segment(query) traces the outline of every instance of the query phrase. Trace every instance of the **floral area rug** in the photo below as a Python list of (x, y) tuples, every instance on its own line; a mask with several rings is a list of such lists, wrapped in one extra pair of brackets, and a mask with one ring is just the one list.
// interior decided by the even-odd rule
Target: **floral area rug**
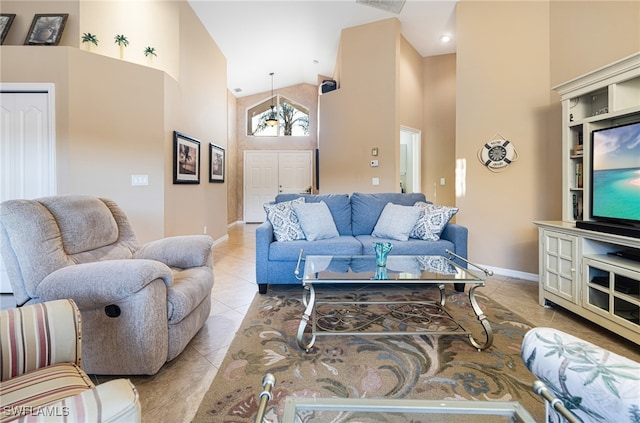
[[(531, 325), (510, 310), (506, 309), (482, 294), (482, 288), (477, 289), (475, 297), (491, 325), (494, 335), (493, 345), (479, 352), (464, 335), (377, 335), (319, 336), (307, 353), (297, 345), (296, 334), (303, 311), (302, 288), (298, 286), (270, 287), (266, 295), (257, 294), (209, 390), (205, 396), (193, 421), (224, 423), (253, 422), (258, 408), (263, 376), (267, 373), (275, 375), (276, 383), (267, 407), (266, 418), (272, 422), (282, 422), (285, 398), (289, 396), (328, 398), (393, 398), (402, 399), (519, 401), (537, 421), (544, 421), (544, 403), (531, 389), (535, 378), (523, 364), (520, 354), (522, 339)], [(422, 300), (438, 300), (439, 292), (436, 286), (391, 286), (367, 285), (354, 288), (338, 287), (327, 289), (332, 297), (357, 298), (377, 301)], [(484, 333), (471, 307), (467, 292), (460, 293), (446, 287), (446, 308), (477, 340), (484, 341)], [(306, 421), (323, 421), (308, 415)], [(347, 414), (342, 421), (351, 421)]]

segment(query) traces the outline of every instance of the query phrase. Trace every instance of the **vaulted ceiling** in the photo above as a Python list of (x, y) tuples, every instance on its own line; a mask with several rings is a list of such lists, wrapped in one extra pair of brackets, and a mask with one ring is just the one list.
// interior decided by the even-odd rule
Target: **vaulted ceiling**
[[(190, 4), (227, 59), (228, 67), (228, 88), (238, 97), (269, 91), (271, 87), (270, 72), (274, 72), (274, 88), (304, 83), (316, 84), (318, 75), (333, 76), (341, 31), (342, 29), (395, 17), (400, 21), (402, 34), (423, 57), (455, 52), (455, 5), (457, 0), (407, 0), (399, 14), (379, 9), (370, 5), (360, 4), (354, 0), (244, 1), (189, 0)], [(440, 37), (446, 34), (453, 37), (449, 43), (441, 42)], [(378, 3), (390, 3), (385, 1), (371, 0)]]

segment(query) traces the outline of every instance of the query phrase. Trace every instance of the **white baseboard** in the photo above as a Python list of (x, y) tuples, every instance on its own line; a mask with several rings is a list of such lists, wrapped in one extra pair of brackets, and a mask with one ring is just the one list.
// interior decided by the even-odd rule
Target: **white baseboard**
[(215, 240), (214, 239), (213, 246), (215, 246), (223, 242), (228, 241), (229, 237), (228, 234), (225, 234), (225, 235)]
[(508, 277), (526, 280), (538, 282), (539, 280), (539, 275), (537, 274), (530, 273), (509, 269), (500, 268), (492, 266), (479, 264), (479, 266), (490, 270), (494, 272), (494, 274)]

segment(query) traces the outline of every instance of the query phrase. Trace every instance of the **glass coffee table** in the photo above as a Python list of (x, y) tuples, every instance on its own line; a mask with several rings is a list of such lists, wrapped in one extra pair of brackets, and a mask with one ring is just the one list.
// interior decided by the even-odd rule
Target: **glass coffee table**
[(457, 400), (453, 401), (391, 399), (341, 398), (318, 398), (286, 397), (285, 404), (283, 423), (346, 422), (371, 423), (376, 422), (403, 423), (407, 422), (432, 421), (453, 423), (458, 422), (490, 423), (509, 422), (535, 423), (533, 417), (518, 402)]
[[(388, 255), (384, 280), (376, 279), (380, 272), (376, 267), (375, 256), (362, 255), (356, 256), (307, 255), (304, 259), (304, 267), (301, 273), (302, 250), (295, 273), (303, 283), (304, 291), (302, 301), (305, 309), (298, 328), (297, 341), (299, 347), (309, 352), (319, 335), (466, 335), (471, 344), (480, 351), (492, 346), (493, 336), (491, 327), (475, 297), (475, 289), (485, 286), (485, 279), (491, 272), (469, 263), (483, 271), (478, 272), (463, 268), (448, 257), (420, 255)], [(379, 285), (410, 284), (436, 285), (439, 289), (440, 301), (429, 301), (391, 298), (376, 302), (365, 295), (355, 295), (349, 299), (330, 295), (332, 291), (330, 285), (343, 286), (347, 284), (369, 285), (373, 288)], [(462, 284), (469, 285), (468, 297), (472, 308), (484, 332), (485, 341), (480, 342), (454, 318), (446, 308), (445, 284)], [(316, 291), (324, 286), (329, 294), (320, 298)], [(366, 293), (369, 287), (360, 286), (358, 291)]]

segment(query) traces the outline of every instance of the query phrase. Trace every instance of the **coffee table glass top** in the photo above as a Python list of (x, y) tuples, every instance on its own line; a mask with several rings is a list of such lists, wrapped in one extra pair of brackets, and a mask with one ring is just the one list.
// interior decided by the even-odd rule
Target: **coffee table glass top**
[[(413, 282), (440, 282), (451, 281), (463, 283), (482, 283), (484, 278), (472, 271), (464, 268), (446, 257), (437, 255), (390, 255), (387, 259), (386, 270), (387, 280), (392, 281)], [(317, 283), (326, 282), (371, 280), (373, 282), (384, 282), (384, 280), (373, 280), (376, 273), (376, 260), (374, 255), (352, 256), (306, 255), (302, 281)]]
[(283, 423), (352, 422), (365, 423), (382, 422), (410, 422), (414, 421), (453, 422), (465, 423), (469, 422), (480, 423), (515, 422), (534, 423), (533, 417), (517, 402), (495, 401), (473, 401), (465, 400), (451, 401), (392, 399), (336, 398), (314, 398), (286, 397)]

